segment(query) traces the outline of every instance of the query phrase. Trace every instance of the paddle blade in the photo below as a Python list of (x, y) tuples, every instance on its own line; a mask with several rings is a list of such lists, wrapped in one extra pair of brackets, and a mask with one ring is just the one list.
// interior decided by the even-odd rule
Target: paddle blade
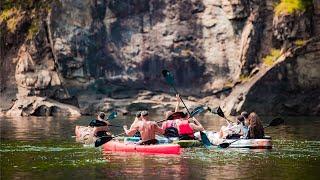
[(107, 120), (111, 120), (117, 117), (117, 112), (113, 111), (115, 112), (113, 112), (108, 116)]
[(212, 145), (207, 136), (204, 132), (200, 131), (201, 139), (201, 140), (203, 144), (207, 149), (211, 149), (212, 147)]
[(274, 119), (270, 122), (268, 126), (277, 126), (284, 123), (284, 119), (280, 118), (276, 118)]
[(204, 111), (207, 110), (202, 106), (198, 106), (200, 107), (197, 107), (190, 113), (190, 117), (194, 117), (195, 115), (199, 114)]
[(225, 116), (221, 108), (219, 107), (218, 106), (217, 113), (219, 116), (224, 118)]
[(104, 136), (99, 138), (95, 141), (95, 147), (98, 147), (108, 142), (114, 138), (110, 136)]
[(226, 143), (222, 143), (217, 146), (220, 148), (228, 148), (230, 145), (230, 143), (224, 142)]
[(174, 78), (172, 74), (171, 75), (170, 71), (166, 70), (162, 70), (162, 75), (163, 75), (165, 79), (168, 84), (173, 85), (174, 83)]
[(174, 113), (169, 116), (168, 116), (167, 120), (171, 120), (184, 118), (188, 115), (183, 112), (174, 112)]
[(220, 116), (221, 117), (225, 118), (225, 116), (221, 108), (220, 107), (220, 106), (216, 108), (211, 108), (213, 109), (209, 108), (209, 110), (214, 114), (216, 114)]

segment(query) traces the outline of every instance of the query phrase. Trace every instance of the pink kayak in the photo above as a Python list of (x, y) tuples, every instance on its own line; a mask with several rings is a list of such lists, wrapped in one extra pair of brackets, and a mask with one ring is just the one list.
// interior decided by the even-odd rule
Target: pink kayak
[(125, 143), (117, 141), (109, 141), (103, 145), (103, 149), (104, 151), (123, 152), (137, 152), (142, 153), (161, 154), (180, 154), (181, 151), (180, 146), (181, 145), (175, 144), (166, 144), (146, 145), (140, 145), (129, 143)]

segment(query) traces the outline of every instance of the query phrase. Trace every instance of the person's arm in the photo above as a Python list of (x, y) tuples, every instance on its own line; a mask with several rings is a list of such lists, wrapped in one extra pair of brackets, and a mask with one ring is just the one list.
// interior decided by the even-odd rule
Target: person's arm
[(180, 102), (181, 100), (179, 94), (176, 94), (177, 101), (175, 109), (175, 112), (178, 112), (179, 110)]
[(166, 123), (167, 125), (166, 120), (164, 123), (163, 121), (161, 128), (164, 129), (167, 127)]
[(134, 127), (137, 122), (139, 122), (139, 121), (138, 117), (135, 117), (134, 122), (131, 124), (130, 129)]
[(155, 125), (155, 131), (157, 134), (161, 134), (161, 135), (165, 133), (164, 129), (159, 127), (155, 122), (154, 127)]
[(128, 130), (126, 125), (124, 125), (123, 128), (125, 132), (128, 136), (133, 136), (138, 130), (138, 126), (136, 125), (131, 128)]
[(193, 116), (193, 119), (194, 123), (190, 123), (190, 125), (193, 129), (195, 131), (204, 131), (204, 129), (200, 122), (195, 118)]

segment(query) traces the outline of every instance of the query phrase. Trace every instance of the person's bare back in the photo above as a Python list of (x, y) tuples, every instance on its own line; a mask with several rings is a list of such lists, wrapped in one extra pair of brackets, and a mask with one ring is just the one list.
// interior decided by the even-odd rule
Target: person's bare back
[(127, 130), (125, 126), (124, 129), (127, 135), (132, 136), (135, 132), (139, 131), (141, 133), (141, 137), (142, 141), (145, 141), (155, 139), (155, 135), (158, 134), (163, 134), (164, 132), (164, 130), (158, 126), (156, 122), (154, 121), (149, 121), (148, 116), (148, 114), (143, 115), (142, 113), (142, 120), (137, 122), (128, 130)]

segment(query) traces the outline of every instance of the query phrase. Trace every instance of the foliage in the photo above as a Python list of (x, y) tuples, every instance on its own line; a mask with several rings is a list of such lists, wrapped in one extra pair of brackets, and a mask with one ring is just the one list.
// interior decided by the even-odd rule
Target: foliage
[(28, 32), (27, 39), (32, 39), (39, 30), (39, 21), (38, 19), (34, 19), (32, 22), (31, 26), (29, 27)]
[(28, 35), (27, 34), (28, 39), (32, 39), (34, 35), (37, 31), (38, 33), (39, 26), (38, 28), (41, 14), (45, 13), (49, 11), (50, 11), (50, 5), (52, 2), (56, 2), (59, 0), (2, 0), (0, 8), (0, 23), (6, 23), (6, 26), (9, 32), (14, 33), (16, 30), (17, 26), (25, 16), (30, 16), (32, 21), (32, 23), (30, 23), (30, 27), (27, 29)]
[(301, 39), (296, 40), (294, 43), (296, 46), (301, 46), (305, 45), (306, 41)]
[(272, 49), (270, 55), (268, 55), (264, 58), (263, 59), (263, 63), (268, 66), (272, 66), (280, 56), (281, 54), (280, 50), (276, 49)]
[(0, 23), (6, 23), (7, 27), (7, 28), (10, 32), (14, 32), (17, 26), (17, 25), (23, 17), (23, 14), (20, 9), (14, 8), (10, 8), (12, 9), (7, 9), (3, 11), (0, 15)]
[(281, 0), (279, 4), (276, 5), (275, 9), (275, 13), (278, 17), (281, 14), (293, 14), (293, 13), (298, 11), (301, 12), (305, 11), (306, 9), (312, 5), (313, 1), (311, 0)]
[(1, 11), (6, 10), (8, 10), (14, 8), (25, 10), (39, 9), (45, 7), (46, 7), (53, 1), (51, 0), (2, 0), (3, 2), (2, 1)]
[(248, 81), (250, 78), (251, 77), (247, 74), (241, 74), (239, 79), (243, 82), (246, 81)]

